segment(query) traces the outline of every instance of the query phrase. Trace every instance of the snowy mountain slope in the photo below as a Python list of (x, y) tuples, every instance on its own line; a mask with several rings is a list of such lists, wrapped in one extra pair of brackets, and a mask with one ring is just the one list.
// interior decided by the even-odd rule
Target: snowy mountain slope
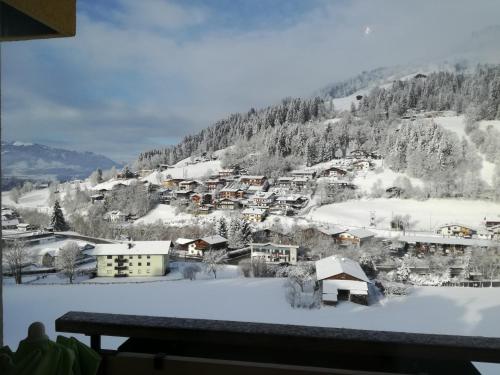
[(107, 157), (89, 152), (79, 152), (49, 147), (44, 145), (18, 142), (2, 142), (1, 146), (2, 160), (1, 159), (3, 177), (15, 177), (29, 179), (57, 179), (62, 181), (72, 178), (87, 178), (96, 168), (108, 169), (113, 166), (120, 167), (120, 164), (115, 162)]
[[(447, 112), (445, 116), (434, 117), (433, 120), (444, 128), (457, 134), (460, 139), (465, 138), (468, 142), (472, 144), (472, 142), (468, 136), (465, 131), (465, 117), (462, 115), (456, 117), (455, 113), (450, 111), (451, 112)], [(482, 167), (480, 173), (482, 179), (487, 183), (491, 185), (493, 180), (495, 165), (485, 159), (485, 156), (478, 151), (479, 155), (483, 158)], [(493, 120), (491, 121), (481, 121), (480, 124), (481, 127), (492, 126), (496, 126), (500, 129), (500, 120)]]

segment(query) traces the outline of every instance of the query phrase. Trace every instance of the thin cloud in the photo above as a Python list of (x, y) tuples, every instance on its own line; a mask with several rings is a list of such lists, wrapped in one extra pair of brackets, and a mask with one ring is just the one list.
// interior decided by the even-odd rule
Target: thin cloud
[[(3, 56), (3, 94), (4, 136), (9, 139), (52, 142), (74, 149), (95, 151), (120, 160), (131, 160), (141, 151), (162, 145), (166, 140), (174, 144), (185, 135), (202, 129), (228, 113), (271, 104), (286, 96), (308, 95), (328, 83), (379, 66), (431, 61), (448, 56), (473, 32), (498, 23), (497, 16), (500, 12), (500, 2), (446, 1), (441, 2), (379, 1), (325, 2), (300, 15), (292, 25), (269, 28), (270, 21), (266, 18), (266, 27), (247, 30), (226, 29), (217, 25), (215, 15), (225, 9), (215, 9), (178, 2), (121, 0), (108, 19), (97, 17), (90, 12), (79, 12), (77, 38), (5, 45)], [(201, 28), (204, 32), (189, 37), (190, 27)], [(368, 24), (371, 32), (368, 39), (364, 32)]]

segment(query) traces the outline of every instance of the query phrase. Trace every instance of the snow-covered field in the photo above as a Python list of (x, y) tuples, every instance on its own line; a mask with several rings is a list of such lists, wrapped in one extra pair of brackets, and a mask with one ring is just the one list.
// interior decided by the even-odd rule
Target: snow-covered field
[(180, 213), (176, 214), (176, 210), (174, 206), (160, 204), (143, 217), (135, 221), (134, 224), (151, 224), (159, 222), (170, 225), (177, 225), (194, 224), (198, 222), (203, 222), (212, 221), (222, 216), (228, 217), (228, 213), (225, 211), (217, 210), (205, 216), (197, 216), (187, 213)]
[[(312, 310), (292, 309), (285, 300), (282, 279), (262, 278), (251, 279), (237, 278), (233, 279), (201, 280), (189, 281), (185, 280), (135, 284), (89, 285), (6, 285), (4, 289), (5, 327), (5, 342), (15, 349), (18, 342), (25, 337), (28, 325), (35, 320), (44, 322), (50, 337), (55, 338), (54, 320), (68, 311), (84, 311), (229, 320), (382, 330), (500, 337), (500, 288), (465, 288), (417, 287), (410, 296), (387, 299), (380, 304), (366, 307), (349, 303), (342, 304), (337, 307), (324, 307)], [(104, 340), (104, 346), (117, 345), (117, 340)], [(89, 338), (80, 337), (85, 343)]]
[(46, 189), (34, 190), (21, 196), (18, 203), (15, 203), (11, 198), (9, 192), (2, 192), (2, 206), (9, 206), (21, 208), (26, 208), (37, 209), (45, 212), (49, 212), (52, 208), (48, 206), (49, 190), (47, 187)]
[(414, 187), (423, 187), (423, 181), (417, 178), (411, 177), (404, 173), (395, 172), (388, 168), (383, 168), (383, 160), (377, 160), (373, 162), (375, 162), (376, 166), (375, 170), (370, 170), (365, 172), (361, 172), (357, 174), (353, 180), (353, 183), (357, 185), (360, 190), (365, 193), (370, 194), (372, 190), (373, 185), (380, 180), (382, 189), (386, 189), (393, 186), (394, 186), (394, 181), (398, 178), (408, 178)]
[(361, 227), (368, 227), (370, 222), (370, 213), (374, 211), (378, 228), (386, 229), (390, 227), (390, 219), (395, 215), (410, 215), (415, 225), (413, 229), (423, 231), (434, 230), (438, 225), (455, 222), (476, 227), (480, 227), (484, 217), (497, 218), (500, 214), (500, 203), (481, 201), (450, 199), (432, 199), (421, 201), (410, 199), (393, 199), (379, 198), (377, 199), (370, 199), (352, 200), (323, 206), (312, 210), (307, 216), (310, 220), (346, 226)]

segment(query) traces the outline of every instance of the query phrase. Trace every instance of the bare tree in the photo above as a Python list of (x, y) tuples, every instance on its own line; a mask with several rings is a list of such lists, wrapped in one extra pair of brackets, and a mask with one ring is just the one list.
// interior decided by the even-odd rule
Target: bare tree
[(202, 262), (205, 264), (205, 271), (208, 273), (213, 273), (215, 279), (217, 276), (217, 272), (220, 268), (227, 260), (227, 252), (224, 250), (209, 250), (204, 252), (203, 258)]
[(304, 287), (310, 284), (315, 283), (315, 267), (313, 262), (298, 262), (296, 266), (291, 266), (281, 267), (276, 276), (279, 277), (288, 277), (289, 281), (299, 286), (301, 291), (304, 292)]
[(200, 267), (196, 264), (192, 264), (194, 263), (186, 265), (183, 269), (182, 272), (184, 279), (196, 280), (196, 274), (201, 271)]
[(22, 284), (22, 269), (31, 259), (28, 251), (26, 247), (24, 242), (17, 240), (11, 244), (5, 247), (3, 255), (5, 261), (10, 269), (11, 272), (15, 279), (15, 284)]
[(76, 242), (69, 242), (60, 249), (58, 256), (57, 266), (60, 270), (62, 275), (63, 275), (69, 279), (70, 284), (72, 284), (77, 272), (77, 262), (80, 256), (80, 250)]

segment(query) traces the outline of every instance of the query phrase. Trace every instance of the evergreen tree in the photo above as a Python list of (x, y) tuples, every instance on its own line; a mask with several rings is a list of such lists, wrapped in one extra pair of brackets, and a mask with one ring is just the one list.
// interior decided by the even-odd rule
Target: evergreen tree
[(53, 212), (51, 220), (51, 224), (55, 232), (56, 231), (65, 231), (69, 229), (69, 227), (66, 222), (61, 208), (58, 200), (56, 200), (54, 204)]
[(228, 233), (226, 219), (225, 221), (224, 217), (221, 217), (216, 224), (215, 229), (216, 234), (226, 238), (228, 237)]

